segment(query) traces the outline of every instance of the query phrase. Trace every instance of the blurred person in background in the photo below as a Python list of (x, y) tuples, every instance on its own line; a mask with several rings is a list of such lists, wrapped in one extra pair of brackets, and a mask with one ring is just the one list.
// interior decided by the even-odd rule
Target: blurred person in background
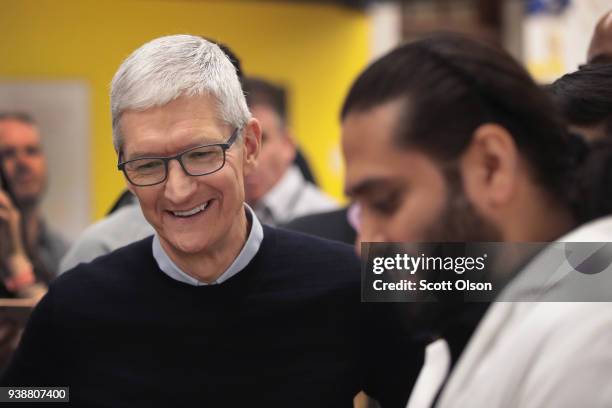
[[(251, 117), (234, 67), (218, 46), (196, 36), (176, 35), (154, 39), (133, 52), (121, 65), (111, 84), (113, 143), (128, 187), (137, 197), (145, 217), (155, 229), (155, 235), (78, 266), (56, 279), (31, 315), (20, 345), (0, 381), (0, 385), (70, 385), (70, 403), (79, 406), (228, 406), (330, 407), (349, 406), (362, 388), (381, 400), (383, 407), (404, 407), (413, 381), (422, 362), (422, 347), (411, 347), (404, 332), (390, 321), (388, 313), (377, 313), (360, 302), (359, 263), (350, 246), (262, 225), (244, 199), (244, 178), (256, 167), (262, 131), (258, 121)], [(380, 351), (386, 347), (394, 348), (393, 358), (381, 358)]]
[[(360, 238), (366, 242), (491, 242), (608, 241), (612, 218), (603, 218), (576, 229), (574, 183), (588, 152), (580, 137), (569, 134), (551, 101), (518, 63), (505, 53), (457, 35), (439, 35), (401, 46), (366, 68), (353, 85), (342, 108), (343, 150), (346, 161), (346, 193), (360, 205)], [(409, 401), (408, 408), (437, 406), (443, 408), (553, 407), (562, 408), (612, 406), (612, 390), (609, 385), (612, 368), (612, 303), (546, 302), (552, 289), (544, 285), (533, 292), (531, 302), (457, 303), (412, 303), (405, 309), (407, 324), (430, 335), (432, 343), (427, 348), (424, 366)], [(537, 264), (513, 270), (514, 279), (536, 277), (541, 271)], [(560, 280), (556, 289), (569, 285), (566, 280)]]
[(305, 233), (327, 239), (343, 242), (350, 245), (354, 245), (356, 238), (356, 229), (349, 221), (349, 216), (350, 206), (346, 206), (339, 209), (311, 214), (299, 217), (281, 226), (284, 228)]
[(243, 82), (243, 86), (249, 108), (253, 115), (261, 124), (263, 132), (261, 153), (256, 170), (245, 179), (245, 189), (247, 202), (251, 205), (262, 222), (272, 225), (287, 223), (296, 217), (338, 208), (337, 203), (311, 183), (306, 180), (294, 162), (296, 155), (296, 146), (288, 126), (287, 102), (285, 89), (262, 79), (247, 77)]
[(596, 26), (587, 53), (587, 63), (612, 63), (612, 10), (602, 16)]
[(581, 135), (591, 142), (608, 138), (612, 138), (612, 64), (590, 64), (581, 66), (579, 70), (565, 75), (558, 79), (550, 85), (547, 88), (568, 124), (570, 130)]
[(588, 161), (582, 169), (581, 182), (579, 195), (582, 199), (579, 217), (582, 222), (589, 221), (599, 216), (612, 214), (612, 64), (596, 63), (581, 66), (579, 70), (563, 76), (547, 87), (553, 98), (567, 122), (568, 126), (571, 131), (583, 136), (589, 143), (590, 152)]
[(35, 293), (38, 297), (57, 272), (60, 259), (67, 250), (67, 242), (44, 221), (40, 207), (47, 183), (47, 168), (38, 127), (29, 115), (22, 113), (0, 113), (0, 163), (6, 184), (0, 191), (0, 223), (4, 224), (4, 234), (2, 241), (5, 245), (2, 262), (8, 273), (3, 280), (4, 285), (0, 291), (5, 296), (29, 297)]
[[(42, 149), (39, 131), (33, 119), (28, 114), (1, 112), (0, 118), (0, 298), (24, 298), (31, 307), (46, 293), (47, 285), (57, 272), (59, 260), (65, 251), (67, 246), (63, 238), (45, 223), (40, 212), (40, 207), (47, 181), (46, 161)], [(16, 347), (21, 333), (21, 322), (13, 320), (10, 316), (3, 316), (0, 311), (0, 370), (5, 366)]]

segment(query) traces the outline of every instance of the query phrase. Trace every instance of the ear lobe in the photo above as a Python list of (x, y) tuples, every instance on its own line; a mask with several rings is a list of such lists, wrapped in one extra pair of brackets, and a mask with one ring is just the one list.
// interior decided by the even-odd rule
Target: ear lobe
[[(134, 186), (130, 183), (125, 174), (122, 170), (121, 173), (120, 171), (121, 175), (123, 178), (125, 182), (126, 187), (135, 197), (136, 195), (134, 190)], [(118, 156), (119, 161), (121, 161), (121, 155)]]
[(290, 131), (286, 130), (283, 136), (283, 142), (285, 149), (284, 148), (285, 155), (289, 163), (293, 161), (297, 154), (297, 147), (295, 139), (293, 135)]
[(483, 124), (477, 128), (473, 134), (471, 142), (463, 156), (461, 163), (464, 187), (471, 200), (483, 211), (502, 206), (510, 201), (516, 192), (519, 166), (519, 152), (512, 136), (505, 128), (496, 124)]
[(245, 127), (244, 134), (244, 140), (243, 144), (244, 150), (244, 176), (248, 175), (256, 166), (261, 147), (262, 134), (262, 130), (261, 126), (257, 120), (253, 118), (251, 118)]

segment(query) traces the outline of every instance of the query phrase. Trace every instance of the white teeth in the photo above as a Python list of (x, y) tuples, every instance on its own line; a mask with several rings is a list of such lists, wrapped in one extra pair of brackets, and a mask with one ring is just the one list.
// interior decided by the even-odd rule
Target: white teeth
[(175, 216), (182, 217), (188, 217), (196, 214), (206, 209), (209, 203), (210, 202), (207, 202), (190, 210), (186, 211), (172, 211), (172, 212)]

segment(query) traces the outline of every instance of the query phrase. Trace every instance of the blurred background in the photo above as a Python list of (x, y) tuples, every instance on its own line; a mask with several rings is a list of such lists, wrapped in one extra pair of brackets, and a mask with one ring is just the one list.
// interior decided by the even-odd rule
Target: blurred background
[(20, 110), (30, 112), (39, 122), (49, 163), (50, 183), (44, 205), (46, 219), (73, 239), (84, 227), (107, 212), (125, 186), (122, 176), (116, 169), (116, 156), (112, 147), (108, 84), (122, 60), (140, 45), (158, 36), (179, 33), (197, 34), (229, 45), (240, 58), (245, 74), (259, 76), (283, 85), (288, 89), (289, 122), (321, 188), (342, 202), (342, 160), (340, 152), (339, 109), (352, 80), (371, 61), (403, 41), (408, 41), (433, 31), (446, 30), (463, 32), (502, 46), (523, 62), (538, 80), (545, 83), (575, 69), (585, 61), (588, 43), (597, 19), (612, 6), (610, 0), (409, 0), (402, 1), (334, 0), (320, 1), (108, 0), (1, 0), (0, 27), (0, 110)]

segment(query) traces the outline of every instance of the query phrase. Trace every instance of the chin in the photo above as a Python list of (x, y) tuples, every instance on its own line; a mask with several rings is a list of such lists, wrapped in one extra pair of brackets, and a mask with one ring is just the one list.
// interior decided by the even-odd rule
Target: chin
[(164, 240), (173, 248), (177, 251), (187, 254), (196, 254), (201, 252), (210, 247), (210, 236), (204, 236), (201, 234), (174, 234), (164, 237)]

